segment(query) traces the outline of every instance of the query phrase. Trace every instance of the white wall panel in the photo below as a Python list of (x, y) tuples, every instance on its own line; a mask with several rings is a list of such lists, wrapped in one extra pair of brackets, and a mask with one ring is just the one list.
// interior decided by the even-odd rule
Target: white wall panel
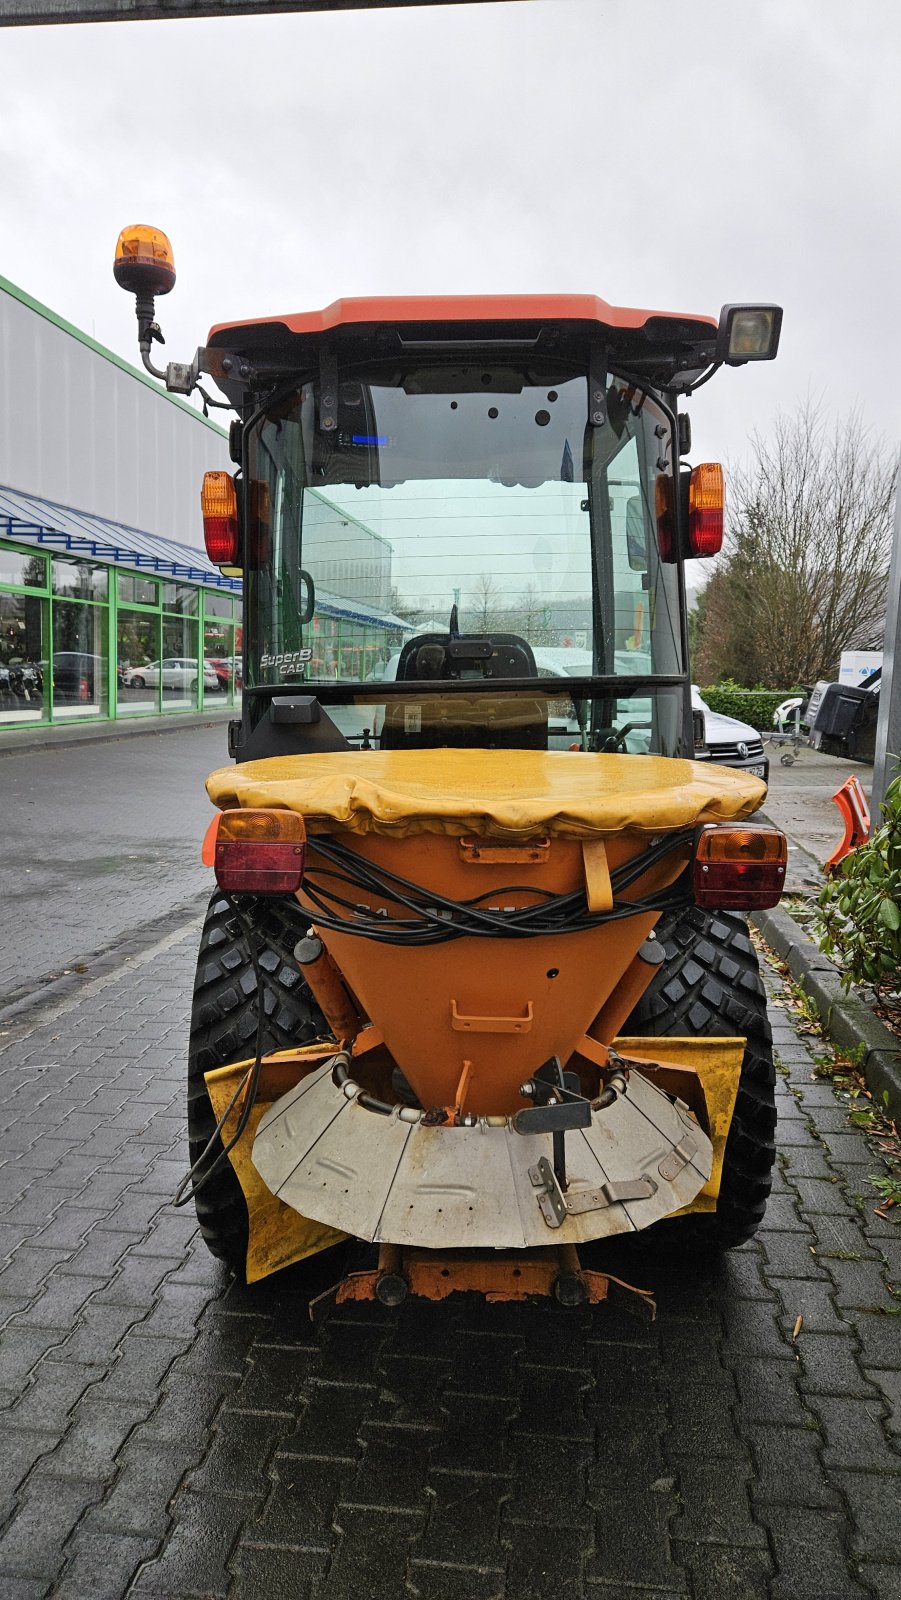
[(142, 377), (116, 364), (115, 359), (41, 308), (22, 299), (0, 279), (0, 483), (202, 549), (203, 544), (199, 500), (203, 471), (230, 469), (226, 439), (221, 431)]

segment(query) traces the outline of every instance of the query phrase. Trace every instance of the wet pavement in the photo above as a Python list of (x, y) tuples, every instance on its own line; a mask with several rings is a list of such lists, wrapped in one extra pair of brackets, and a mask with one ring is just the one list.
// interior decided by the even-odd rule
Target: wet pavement
[(221, 725), (109, 740), (96, 744), (47, 744), (38, 750), (0, 750), (0, 809), (3, 815), (4, 847), (0, 857), (0, 901), (5, 909), (0, 929), (0, 1007), (75, 964), (87, 961), (139, 926), (201, 906), (209, 893), (210, 875), (200, 862), (200, 842), (213, 813), (203, 782), (211, 769), (227, 764), (226, 729)]
[[(103, 962), (41, 990), (0, 1024), (0, 1592), (5, 1600), (898, 1600), (901, 1595), (901, 1225), (874, 1214), (881, 1166), (846, 1107), (814, 1072), (812, 1049), (775, 989), (770, 1006), (778, 1060), (779, 1166), (764, 1225), (751, 1243), (710, 1267), (664, 1228), (593, 1252), (593, 1263), (657, 1292), (658, 1320), (651, 1326), (602, 1305), (590, 1311), (483, 1303), (465, 1296), (437, 1306), (346, 1306), (313, 1328), (306, 1313), (309, 1297), (343, 1274), (345, 1251), (290, 1270), (253, 1288), (239, 1285), (207, 1254), (190, 1212), (170, 1203), (186, 1163), (183, 1108), (189, 1007), (199, 921), (170, 909), (164, 931), (137, 913), (158, 876), (169, 906), (197, 905), (205, 878), (194, 864), (206, 801), (189, 795), (183, 825), (172, 808), (155, 867), (90, 912), (83, 946), (115, 915), (116, 936)], [(104, 880), (86, 870), (73, 916)], [(166, 783), (189, 787), (174, 765), (152, 804), (166, 804)]]
[(868, 801), (872, 790), (873, 766), (827, 755), (803, 745), (790, 765), (782, 765), (779, 746), (767, 746), (770, 763), (770, 784), (764, 811), (768, 819), (785, 832), (789, 841), (788, 892), (808, 895), (815, 892), (823, 883), (822, 867), (844, 836), (844, 823), (832, 797), (852, 773), (857, 777)]

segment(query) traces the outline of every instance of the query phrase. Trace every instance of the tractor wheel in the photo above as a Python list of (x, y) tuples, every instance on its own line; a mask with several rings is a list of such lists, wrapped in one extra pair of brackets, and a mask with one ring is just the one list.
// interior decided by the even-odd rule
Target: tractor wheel
[[(201, 938), (193, 1002), (188, 1071), (188, 1132), (191, 1163), (197, 1160), (214, 1131), (216, 1122), (204, 1079), (205, 1072), (255, 1055), (257, 1024), (257, 984), (242, 930), (228, 902), (218, 893), (211, 899)], [(266, 1053), (305, 1044), (329, 1031), (301, 975), (292, 950), (308, 929), (309, 917), (294, 900), (242, 896), (241, 907), (256, 931), (259, 963), (265, 979), (263, 1048)], [(210, 1252), (242, 1274), (247, 1247), (248, 1217), (243, 1193), (231, 1164), (227, 1159), (194, 1198), (201, 1233)]]
[(757, 958), (744, 918), (725, 912), (708, 912), (693, 906), (687, 912), (662, 917), (655, 930), (665, 949), (666, 959), (622, 1030), (624, 1034), (729, 1036), (744, 1035), (747, 1039), (735, 1108), (727, 1139), (719, 1198), (716, 1213), (699, 1213), (678, 1221), (700, 1243), (717, 1250), (733, 1249), (753, 1236), (762, 1220), (770, 1191), (775, 1152), (775, 1078), (771, 1035)]

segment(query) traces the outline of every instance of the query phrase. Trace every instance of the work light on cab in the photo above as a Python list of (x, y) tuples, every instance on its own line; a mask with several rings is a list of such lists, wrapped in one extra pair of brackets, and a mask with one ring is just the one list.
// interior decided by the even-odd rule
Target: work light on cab
[(717, 339), (717, 361), (736, 366), (750, 361), (771, 360), (777, 354), (783, 309), (774, 305), (754, 305), (746, 306), (731, 304), (723, 307), (720, 316)]
[(288, 894), (296, 892), (302, 881), (305, 855), (306, 831), (303, 816), (292, 811), (242, 808), (224, 811), (219, 819), (214, 852), (214, 871), (220, 888), (228, 892), (263, 894)]
[(727, 825), (712, 825), (702, 829), (697, 840), (692, 868), (693, 895), (697, 905), (708, 908), (746, 910), (770, 908), (777, 905), (784, 888), (787, 859), (787, 842), (784, 833), (772, 827), (739, 827)]
[(207, 554), (213, 564), (223, 567), (234, 567), (239, 561), (239, 531), (236, 487), (232, 475), (223, 471), (207, 471), (204, 475), (201, 498), (205, 546)]
[(691, 557), (710, 557), (718, 553), (722, 546), (724, 526), (724, 478), (722, 466), (717, 463), (703, 463), (691, 471), (688, 487), (687, 555)]

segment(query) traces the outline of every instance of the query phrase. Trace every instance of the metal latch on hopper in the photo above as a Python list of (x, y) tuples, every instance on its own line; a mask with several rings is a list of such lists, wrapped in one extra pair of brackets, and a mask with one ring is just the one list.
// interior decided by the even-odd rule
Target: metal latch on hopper
[(672, 1182), (675, 1178), (692, 1159), (697, 1152), (697, 1141), (690, 1133), (686, 1133), (679, 1142), (660, 1162), (658, 1166), (658, 1172), (665, 1181)]
[(539, 1190), (538, 1203), (547, 1225), (552, 1228), (559, 1228), (567, 1217), (603, 1209), (615, 1204), (651, 1198), (658, 1188), (654, 1180), (646, 1176), (615, 1183), (608, 1180), (596, 1188), (562, 1192), (550, 1162), (543, 1156), (536, 1165), (529, 1168), (529, 1177), (534, 1187)]

